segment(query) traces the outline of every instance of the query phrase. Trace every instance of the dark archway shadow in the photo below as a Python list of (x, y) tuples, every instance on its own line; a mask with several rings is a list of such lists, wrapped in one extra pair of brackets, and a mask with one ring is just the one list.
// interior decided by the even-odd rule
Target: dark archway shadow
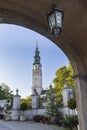
[(41, 34), (49, 39), (55, 43), (53, 44), (56, 44), (66, 55), (69, 59), (72, 65), (74, 72), (75, 75), (78, 75), (85, 76), (85, 73), (84, 66), (78, 54), (72, 46), (69, 46), (68, 41), (63, 37), (65, 36), (61, 35), (58, 37), (53, 36), (50, 32), (47, 27), (43, 27), (43, 25), (41, 25), (36, 21), (33, 19), (29, 17), (24, 16), (26, 15), (18, 14), (18, 12), (14, 12), (6, 9), (2, 9), (1, 7), (0, 12), (1, 10), (0, 17), (0, 23), (14, 24), (17, 25), (25, 27), (35, 31)]

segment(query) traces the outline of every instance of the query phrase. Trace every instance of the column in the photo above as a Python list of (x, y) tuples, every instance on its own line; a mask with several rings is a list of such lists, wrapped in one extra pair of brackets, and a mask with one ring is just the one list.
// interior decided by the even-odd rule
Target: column
[(32, 96), (32, 109), (37, 109), (38, 107), (38, 95), (34, 94), (30, 96)]
[(16, 95), (14, 95), (13, 102), (13, 110), (15, 110), (16, 108), (16, 110), (20, 109), (20, 97), (21, 97), (18, 93), (19, 90), (17, 88), (16, 93)]
[(16, 93), (16, 95), (14, 95), (13, 102), (13, 106), (12, 115), (11, 116), (12, 120), (19, 120), (20, 112), (20, 97), (21, 97), (18, 93), (19, 90), (17, 88)]
[(79, 130), (87, 130), (87, 76), (77, 75), (74, 76), (75, 86), (75, 92), (77, 107), (77, 109), (79, 121), (79, 128), (80, 126)]

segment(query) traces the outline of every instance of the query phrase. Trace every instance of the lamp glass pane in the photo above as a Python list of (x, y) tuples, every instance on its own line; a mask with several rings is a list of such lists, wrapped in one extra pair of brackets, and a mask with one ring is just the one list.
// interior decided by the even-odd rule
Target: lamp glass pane
[(52, 28), (56, 27), (55, 26), (55, 17), (53, 12), (49, 17), (49, 24), (52, 31)]
[(58, 27), (62, 28), (62, 12), (56, 11), (55, 10), (56, 18), (56, 23)]

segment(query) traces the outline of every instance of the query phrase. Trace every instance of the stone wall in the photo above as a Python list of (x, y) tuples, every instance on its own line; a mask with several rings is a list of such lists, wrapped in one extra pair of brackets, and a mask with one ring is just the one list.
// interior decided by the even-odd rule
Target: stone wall
[[(34, 110), (26, 110), (24, 113), (24, 114), (28, 120), (32, 120), (32, 118), (36, 115), (46, 115), (45, 110), (46, 109), (36, 109)], [(21, 112), (21, 115), (23, 115), (23, 112)]]
[[(35, 109), (33, 110), (28, 110), (24, 111), (24, 114), (21, 110), (21, 112), (18, 110), (14, 111), (16, 110), (13, 110), (12, 114), (13, 113), (12, 119), (13, 121), (15, 117), (16, 120), (16, 116), (23, 115), (28, 119), (26, 120), (32, 120), (32, 118), (36, 115), (42, 115), (46, 116), (45, 110), (47, 109)], [(64, 115), (68, 114), (67, 115), (71, 114), (69, 115), (74, 115), (75, 113), (70, 109), (66, 107), (65, 108), (61, 108), (60, 110), (63, 114)], [(18, 119), (19, 119), (19, 118), (18, 117)]]

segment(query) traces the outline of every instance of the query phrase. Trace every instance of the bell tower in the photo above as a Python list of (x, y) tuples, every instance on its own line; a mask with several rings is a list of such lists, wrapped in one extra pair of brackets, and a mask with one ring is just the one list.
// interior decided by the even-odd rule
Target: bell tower
[(32, 73), (32, 94), (33, 94), (37, 93), (38, 95), (41, 94), (42, 88), (42, 66), (40, 62), (40, 58), (39, 54), (40, 54), (38, 47), (38, 45), (36, 45), (35, 53), (34, 58), (33, 68)]

